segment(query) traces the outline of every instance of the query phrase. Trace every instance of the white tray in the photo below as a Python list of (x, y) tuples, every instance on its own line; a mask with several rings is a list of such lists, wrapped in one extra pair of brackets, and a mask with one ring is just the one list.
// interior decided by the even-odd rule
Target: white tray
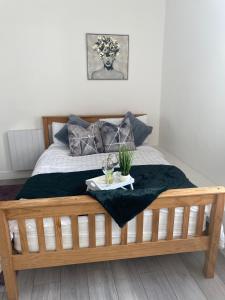
[(129, 175), (129, 176), (125, 181), (121, 181), (120, 172), (114, 172), (113, 175), (113, 183), (111, 184), (107, 184), (105, 180), (105, 175), (104, 175), (86, 180), (87, 190), (95, 190), (93, 191), (100, 190), (111, 190), (121, 188), (125, 189), (125, 186), (130, 185), (131, 189), (133, 189), (134, 178)]

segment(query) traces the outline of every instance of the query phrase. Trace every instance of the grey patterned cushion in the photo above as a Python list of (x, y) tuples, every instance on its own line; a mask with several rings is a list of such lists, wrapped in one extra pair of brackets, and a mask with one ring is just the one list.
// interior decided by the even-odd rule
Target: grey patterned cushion
[(55, 134), (55, 136), (58, 140), (66, 145), (69, 145), (68, 130), (68, 124), (72, 124), (81, 126), (82, 127), (86, 128), (91, 124), (78, 116), (74, 115), (70, 115), (69, 118), (68, 122), (60, 131)]
[(135, 150), (135, 147), (133, 134), (132, 129), (129, 118), (125, 117), (123, 120), (118, 126), (111, 123), (106, 122), (101, 125), (101, 130), (102, 140), (105, 152), (118, 152), (121, 146), (124, 145), (130, 150)]
[(103, 152), (103, 147), (102, 140), (99, 127), (99, 122), (97, 122), (92, 124), (87, 128), (86, 129), (78, 125), (68, 124), (69, 143), (70, 151), (70, 152), (72, 156), (76, 156), (89, 155)]
[(142, 145), (145, 140), (147, 137), (147, 136), (151, 134), (153, 127), (149, 126), (148, 126), (143, 122), (137, 118), (131, 112), (127, 112), (125, 116), (129, 118), (132, 128), (133, 132), (135, 145), (138, 146)]

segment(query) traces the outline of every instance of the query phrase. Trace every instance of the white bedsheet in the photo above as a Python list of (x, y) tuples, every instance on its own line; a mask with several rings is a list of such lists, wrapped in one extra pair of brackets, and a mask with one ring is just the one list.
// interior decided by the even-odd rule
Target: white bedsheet
[[(64, 172), (81, 171), (101, 168), (103, 159), (108, 155), (106, 153), (80, 157), (73, 157), (69, 155), (69, 150), (66, 146), (52, 144), (41, 156), (38, 161), (33, 172), (32, 176), (45, 173)], [(152, 147), (146, 145), (140, 147), (135, 151), (133, 165), (169, 164), (160, 152)], [(44, 225), (46, 245), (47, 250), (55, 250), (55, 237), (53, 219), (51, 218), (44, 218)], [(26, 227), (28, 238), (28, 244), (30, 251), (38, 251), (38, 243), (36, 226), (35, 222), (32, 218), (31, 220), (26, 220)], [(71, 230), (71, 225), (70, 218), (65, 216), (61, 218), (62, 231), (63, 249), (69, 249), (72, 247)], [(79, 230), (79, 239), (80, 247), (88, 247), (89, 243), (88, 234), (88, 220), (87, 216), (81, 216), (78, 218)], [(105, 232), (104, 219), (103, 213), (96, 216), (96, 243), (98, 247), (104, 245)], [(147, 241), (151, 240), (152, 210), (145, 210), (144, 215), (144, 227), (143, 240)], [(167, 232), (167, 223), (168, 209), (160, 209), (159, 235), (159, 239), (165, 239)], [(175, 212), (174, 233), (174, 238), (179, 238), (181, 235), (182, 226), (183, 208), (176, 208)], [(194, 206), (191, 209), (189, 228), (189, 235), (195, 235), (198, 208)], [(20, 242), (17, 222), (13, 220), (10, 224), (10, 230), (14, 237), (14, 241), (16, 250), (21, 251), (21, 247)], [(128, 223), (128, 243), (135, 242), (136, 234), (136, 217)], [(117, 224), (113, 221), (112, 232), (112, 244), (120, 244), (120, 233), (121, 231)]]
[[(71, 172), (89, 170), (102, 168), (102, 162), (108, 155), (107, 153), (103, 153), (85, 156), (73, 157), (69, 155), (69, 148), (65, 146), (58, 145), (52, 144), (41, 156), (37, 162), (32, 175), (42, 174), (46, 173), (63, 172)], [(150, 146), (145, 145), (138, 147), (136, 151), (134, 151), (134, 156), (133, 165), (138, 165), (161, 164), (169, 164), (164, 158), (162, 154), (157, 150)]]

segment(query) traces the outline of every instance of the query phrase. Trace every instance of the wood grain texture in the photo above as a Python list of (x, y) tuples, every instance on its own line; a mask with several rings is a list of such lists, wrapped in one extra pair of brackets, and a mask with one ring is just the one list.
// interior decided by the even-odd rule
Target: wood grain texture
[(170, 256), (163, 256), (159, 258), (157, 258), (158, 262), (163, 269), (169, 283), (172, 287), (177, 299), (187, 300), (194, 299), (202, 300), (206, 300), (204, 293), (203, 293), (194, 279), (190, 274), (187, 269), (178, 255), (172, 255)]
[[(161, 194), (147, 209), (152, 209), (157, 211), (153, 219), (157, 222), (153, 227), (153, 240), (149, 242), (143, 242), (142, 238), (143, 234), (143, 216), (140, 214), (137, 218), (137, 242), (132, 244), (127, 244), (127, 228), (122, 229), (121, 245), (112, 245), (112, 224), (104, 208), (95, 200), (87, 195), (68, 197), (14, 201), (0, 201), (0, 238), (6, 242), (0, 244), (0, 254), (2, 257), (2, 263), (5, 276), (8, 295), (9, 299), (17, 299), (18, 295), (16, 285), (15, 270), (21, 270), (25, 269), (67, 265), (112, 260), (178, 253), (198, 251), (207, 251), (205, 266), (205, 273), (207, 277), (212, 277), (214, 272), (218, 246), (220, 228), (223, 212), (225, 187), (214, 187), (210, 188), (202, 188), (170, 190)], [(183, 225), (182, 239), (177, 239), (173, 240), (173, 234), (174, 212), (176, 207), (203, 206), (207, 204), (212, 204), (212, 211), (210, 224), (209, 235), (205, 236), (190, 237), (186, 236), (187, 227)], [(28, 253), (28, 248), (26, 244), (26, 232), (24, 224), (24, 219), (40, 218), (53, 217), (55, 226), (56, 238), (56, 251), (41, 251), (38, 253)], [(77, 241), (79, 233), (74, 222), (73, 240), (76, 246), (71, 250), (64, 250), (62, 246), (61, 222), (60, 221), (61, 216), (73, 216), (89, 215), (89, 226), (90, 248), (79, 248)], [(22, 243), (23, 253), (19, 255), (12, 253), (7, 221), (13, 219), (20, 219), (20, 233), (23, 241)], [(95, 215), (101, 213), (106, 214), (105, 224), (106, 242), (104, 246), (100, 247), (96, 247), (95, 228)], [(159, 208), (168, 208), (169, 214), (167, 228), (168, 236), (168, 240), (157, 240), (158, 212)], [(203, 212), (200, 213), (198, 224), (201, 229)], [(42, 226), (37, 226), (39, 232), (43, 231)], [(43, 244), (43, 239), (39, 243)]]
[(24, 270), (26, 271), (21, 271), (17, 273), (17, 279), (19, 290), (19, 299), (26, 300), (30, 300), (32, 297), (32, 292), (34, 284), (34, 279), (36, 270)]
[(138, 214), (136, 218), (136, 242), (138, 243), (142, 243), (143, 241), (143, 212), (142, 212)]
[[(105, 269), (107, 270), (101, 271), (94, 271), (88, 272), (88, 277), (89, 295), (91, 300), (103, 300), (107, 299), (112, 300), (117, 300), (118, 298), (116, 289), (112, 274), (109, 270)], [(107, 286), (107, 289), (105, 289), (105, 286)]]
[(197, 220), (196, 231), (196, 235), (198, 236), (202, 235), (203, 227), (205, 212), (205, 205), (200, 205), (202, 206), (199, 206), (198, 216)]
[(119, 259), (134, 258), (139, 257), (177, 253), (199, 251), (204, 251), (208, 250), (209, 236), (202, 236), (200, 237), (192, 238), (184, 240), (183, 239), (169, 240), (161, 240), (157, 242), (148, 242), (123, 245), (115, 245), (107, 247), (87, 248), (82, 248), (75, 250), (53, 251), (49, 251), (44, 254), (38, 253), (31, 253), (27, 255), (13, 255), (13, 263), (16, 270), (54, 266), (83, 263), (103, 261)]
[(195, 254), (189, 253), (191, 254), (184, 254), (180, 256), (184, 264), (191, 275), (195, 280), (207, 298), (208, 299), (221, 299), (225, 298), (225, 285), (223, 281), (221, 280), (217, 274), (215, 275), (214, 280), (206, 280), (202, 275), (201, 269), (202, 263), (202, 259), (199, 259), (199, 254), (197, 257)]
[(189, 220), (190, 214), (190, 207), (186, 207), (188, 206), (184, 207), (183, 217), (182, 230), (182, 238), (185, 239), (188, 237)]
[(27, 254), (29, 251), (27, 237), (25, 222), (25, 220), (23, 219), (19, 219), (17, 220), (19, 231), (20, 240), (22, 252), (23, 254)]
[(221, 225), (223, 217), (224, 211), (224, 195), (217, 195), (217, 197), (215, 201), (212, 206), (212, 210), (210, 218), (209, 232), (210, 236), (209, 247), (206, 253), (206, 255), (204, 267), (204, 273), (207, 278), (212, 278), (214, 275), (215, 268), (218, 251), (218, 244), (219, 242)]
[(78, 216), (74, 215), (75, 216), (70, 216), (71, 220), (71, 227), (72, 235), (73, 249), (75, 249), (79, 248), (79, 233), (78, 220)]
[(173, 238), (174, 221), (175, 212), (175, 208), (169, 208), (168, 211), (168, 215), (167, 230), (167, 240), (172, 240)]
[[(73, 209), (71, 213), (77, 215), (90, 213), (97, 209), (101, 212), (104, 212), (104, 210), (100, 204), (94, 199), (90, 196), (86, 195), (77, 196), (61, 197), (54, 198), (34, 199), (15, 201), (0, 201), (0, 209), (6, 211), (7, 219), (15, 219), (16, 217), (15, 212), (19, 213), (20, 217), (23, 218), (30, 216), (35, 217), (39, 217), (44, 210), (38, 214), (38, 210), (43, 208), (47, 209), (49, 208), (62, 209), (66, 208), (68, 213), (69, 209)], [(155, 209), (176, 207), (195, 206), (211, 204), (215, 199), (216, 195), (225, 194), (225, 188), (221, 187), (211, 187), (207, 188), (197, 188), (183, 189), (169, 190), (160, 194), (156, 200), (150, 205), (149, 205), (148, 209)], [(49, 210), (45, 216), (51, 216), (51, 211)], [(79, 211), (74, 210), (74, 206), (76, 203), (76, 209), (79, 209)], [(28, 208), (32, 208), (32, 211), (27, 212)], [(55, 211), (59, 215), (61, 211)], [(52, 213), (54, 216), (54, 210)]]
[[(165, 256), (166, 262), (162, 261), (164, 257), (150, 257), (117, 261), (113, 261), (109, 263), (97, 263), (65, 266), (58, 268), (52, 268), (33, 270), (19, 271), (17, 278), (20, 295), (20, 299), (25, 300), (50, 299), (81, 300), (88, 300), (92, 297), (90, 295), (94, 290), (93, 300), (100, 291), (104, 290), (103, 295), (107, 295), (107, 289), (112, 290), (112, 281), (114, 282), (116, 299), (134, 300), (141, 299), (168, 300), (183, 299), (194, 299), (200, 294), (207, 299), (221, 300), (225, 298), (225, 294), (224, 290), (225, 286), (225, 257), (220, 253), (218, 257), (219, 262), (216, 269), (216, 274), (214, 278), (209, 280), (203, 277), (201, 271), (201, 266), (204, 262), (204, 254), (199, 252), (184, 254)], [(103, 280), (99, 287), (98, 281), (105, 276), (105, 272), (111, 273), (110, 280)], [(0, 300), (7, 300), (4, 289), (0, 287)], [(90, 286), (88, 280), (90, 280), (97, 274), (98, 279), (93, 281)], [(193, 282), (197, 283), (193, 287)], [(188, 292), (188, 288), (192, 289)]]
[(89, 234), (89, 247), (96, 247), (96, 231), (95, 216), (94, 214), (90, 214), (89, 216), (88, 214), (88, 218)]
[(111, 246), (112, 244), (112, 219), (110, 215), (106, 213), (105, 216), (105, 245), (107, 246)]
[(0, 246), (1, 264), (3, 271), (5, 283), (5, 286), (7, 294), (8, 300), (17, 300), (18, 298), (18, 291), (16, 278), (16, 274), (13, 263), (12, 256), (12, 247), (9, 230), (8, 223), (6, 219), (5, 215), (0, 209)]
[(90, 299), (89, 294), (89, 288), (88, 283), (87, 270), (86, 265), (72, 265), (74, 266), (70, 266), (62, 267), (61, 270), (60, 282), (61, 288), (61, 300), (88, 300)]
[(158, 271), (149, 273), (142, 274), (140, 275), (141, 281), (143, 285), (147, 295), (148, 299), (161, 300), (172, 300), (176, 299), (176, 296), (168, 280), (163, 271), (159, 270)]
[(54, 221), (55, 235), (56, 251), (59, 251), (63, 249), (62, 240), (61, 223), (61, 218), (57, 216), (58, 217), (54, 217)]
[(36, 219), (37, 233), (38, 237), (39, 251), (39, 252), (43, 253), (42, 252), (46, 251), (45, 242), (44, 228), (43, 223), (43, 218), (38, 218)]
[(158, 236), (159, 220), (159, 211), (160, 213), (159, 209), (156, 209), (152, 210), (153, 215), (152, 218), (152, 242), (156, 242), (158, 240)]
[(115, 284), (119, 299), (131, 300), (136, 299), (144, 299), (142, 300), (148, 299), (144, 288), (141, 281), (138, 273), (136, 269), (135, 270), (135, 265), (133, 260), (124, 260), (122, 261), (115, 261), (110, 263)]
[(128, 228), (126, 224), (121, 230), (121, 245), (126, 245), (127, 243), (127, 238)]
[(39, 285), (35, 285), (32, 290), (32, 292), (31, 299), (34, 300), (61, 300), (60, 293), (60, 282), (54, 282), (56, 283), (43, 284)]

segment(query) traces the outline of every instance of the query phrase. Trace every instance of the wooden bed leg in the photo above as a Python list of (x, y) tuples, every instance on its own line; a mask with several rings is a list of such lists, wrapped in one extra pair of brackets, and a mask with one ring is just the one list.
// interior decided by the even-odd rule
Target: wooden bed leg
[(18, 300), (18, 293), (16, 277), (16, 273), (14, 269), (13, 268), (12, 261), (6, 259), (2, 259), (2, 263), (4, 279), (7, 296), (7, 299), (10, 300)]
[(8, 223), (6, 219), (5, 215), (1, 210), (0, 212), (0, 252), (1, 260), (3, 271), (5, 286), (7, 294), (7, 299), (10, 300), (18, 300), (18, 292), (16, 278), (16, 271), (14, 270), (12, 258), (12, 247), (9, 232)]
[(205, 256), (205, 262), (203, 271), (206, 278), (213, 278), (215, 269), (218, 251), (218, 246), (220, 237), (221, 225), (223, 219), (224, 209), (224, 194), (219, 194), (216, 199), (212, 206), (212, 209), (210, 218), (209, 233), (210, 237), (209, 244), (209, 249), (206, 251)]

